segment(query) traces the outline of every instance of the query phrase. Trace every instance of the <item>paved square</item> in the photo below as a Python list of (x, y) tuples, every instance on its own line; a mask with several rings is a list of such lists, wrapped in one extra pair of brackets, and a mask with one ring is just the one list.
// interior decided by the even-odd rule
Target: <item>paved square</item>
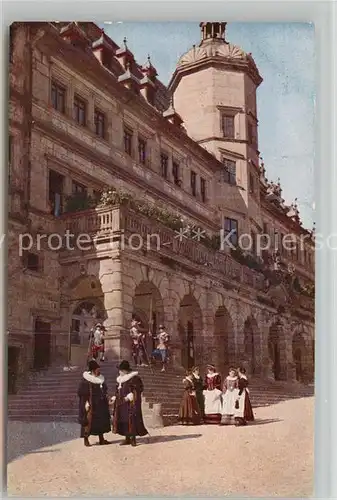
[(252, 496), (309, 497), (313, 494), (313, 486), (314, 398), (302, 398), (255, 410), (256, 422), (252, 425), (242, 428), (228, 427), (189, 427), (175, 426), (151, 431), (151, 438), (140, 439), (137, 448), (119, 447), (119, 436), (107, 437), (114, 442), (110, 446), (85, 449), (82, 440), (78, 439), (79, 427), (75, 424), (29, 424), (10, 422), (8, 426), (8, 495), (35, 496), (151, 495)]

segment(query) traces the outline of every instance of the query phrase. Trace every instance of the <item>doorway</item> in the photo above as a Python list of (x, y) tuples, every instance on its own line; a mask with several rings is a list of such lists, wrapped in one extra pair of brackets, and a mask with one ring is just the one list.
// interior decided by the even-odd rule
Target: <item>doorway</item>
[(273, 360), (273, 372), (275, 380), (280, 380), (281, 372), (281, 366), (280, 351), (278, 342), (274, 342), (273, 345), (273, 355), (274, 353)]
[(18, 373), (19, 363), (20, 348), (11, 346), (9, 346), (8, 349), (8, 394), (16, 394), (17, 390)]
[(295, 370), (296, 380), (301, 383), (303, 376), (302, 356), (302, 352), (300, 348), (299, 348), (295, 350), (293, 355), (295, 366)]
[(187, 323), (187, 369), (191, 369), (194, 365), (195, 364), (194, 343), (194, 335), (193, 322), (189, 321)]
[(34, 357), (33, 368), (38, 371), (49, 367), (51, 359), (51, 324), (46, 322), (41, 321), (40, 319), (36, 319), (35, 324), (34, 349)]

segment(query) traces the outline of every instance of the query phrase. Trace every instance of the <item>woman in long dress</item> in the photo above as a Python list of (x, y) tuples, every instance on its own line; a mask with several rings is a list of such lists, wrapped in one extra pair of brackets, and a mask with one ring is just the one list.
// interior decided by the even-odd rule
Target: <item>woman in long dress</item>
[(199, 367), (193, 367), (191, 371), (192, 373), (192, 380), (194, 387), (196, 395), (197, 402), (199, 407), (201, 416), (201, 420), (203, 421), (204, 417), (204, 409), (205, 405), (204, 403), (203, 384), (203, 380), (201, 376), (200, 377), (200, 372)]
[(250, 399), (248, 386), (248, 382), (246, 374), (246, 370), (243, 368), (238, 368), (238, 390), (239, 388), (235, 413), (235, 424), (238, 426), (246, 425), (247, 422), (254, 421), (254, 416)]
[(221, 382), (221, 376), (216, 370), (215, 365), (207, 365), (207, 373), (205, 379), (204, 388), (204, 392), (203, 390), (205, 404), (204, 417), (204, 424), (219, 424), (221, 420), (222, 399)]
[(224, 382), (223, 389), (223, 401), (222, 412), (221, 425), (235, 425), (235, 414), (236, 410), (235, 406), (237, 406), (236, 402), (238, 397), (238, 377), (234, 368), (230, 368), (229, 373)]
[(179, 415), (179, 421), (184, 425), (199, 425), (201, 422), (201, 415), (196, 396), (195, 388), (193, 382), (192, 374), (190, 371), (187, 376), (183, 380), (184, 387), (184, 391), (182, 401), (180, 406)]

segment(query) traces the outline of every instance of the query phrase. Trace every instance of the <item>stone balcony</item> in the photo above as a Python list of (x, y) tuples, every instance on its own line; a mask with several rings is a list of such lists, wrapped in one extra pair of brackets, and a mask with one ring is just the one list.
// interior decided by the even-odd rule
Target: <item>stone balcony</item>
[[(152, 218), (136, 212), (125, 206), (115, 206), (107, 208), (101, 208), (63, 215), (59, 220), (61, 231), (68, 232), (76, 237), (80, 235), (88, 235), (93, 243), (88, 245), (88, 250), (84, 251), (75, 246), (75, 250), (63, 249), (60, 253), (60, 263), (67, 263), (76, 262), (79, 256), (85, 253), (92, 254), (94, 249), (98, 257), (101, 251), (106, 254), (108, 248), (116, 250), (118, 248), (127, 251), (141, 251), (142, 255), (150, 258), (155, 253), (163, 263), (177, 269), (188, 269), (196, 276), (208, 275), (210, 279), (210, 286), (226, 286), (230, 288), (249, 287), (263, 292), (265, 285), (264, 276), (239, 263), (225, 252), (208, 247), (204, 244), (193, 239), (184, 237), (179, 237), (179, 233)], [(143, 245), (138, 249), (141, 241)]]

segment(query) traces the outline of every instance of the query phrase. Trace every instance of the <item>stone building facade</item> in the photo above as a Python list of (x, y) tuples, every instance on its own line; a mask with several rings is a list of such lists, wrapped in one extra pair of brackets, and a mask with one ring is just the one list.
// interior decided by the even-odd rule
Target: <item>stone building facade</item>
[[(129, 326), (133, 316), (138, 317), (145, 332), (154, 332), (162, 322), (171, 336), (173, 363), (186, 368), (194, 364), (216, 363), (223, 372), (231, 364), (245, 364), (250, 375), (304, 381), (313, 379), (314, 355), (314, 234), (302, 228), (296, 204), (286, 206), (280, 185), (268, 182), (258, 148), (257, 87), (263, 82), (252, 56), (225, 40), (225, 23), (201, 23), (201, 42), (180, 58), (168, 87), (162, 85), (150, 60), (143, 66), (137, 63), (126, 42), (121, 48), (93, 23), (17, 23), (11, 26), (10, 43), (9, 204), (8, 241), (8, 325), (9, 369), (18, 384), (28, 370), (44, 368), (54, 363), (85, 363), (89, 330), (98, 319), (107, 327), (106, 349), (118, 357), (130, 357)], [(179, 233), (172, 223), (172, 215), (181, 217), (183, 229)], [(279, 240), (292, 234), (291, 248), (284, 249)], [(259, 252), (258, 241), (271, 241), (269, 248)], [(243, 235), (248, 235), (249, 249), (240, 250)], [(107, 191), (106, 203), (91, 204)], [(124, 203), (122, 193), (129, 193), (134, 203)], [(152, 348), (152, 338), (148, 335), (148, 350)]]

